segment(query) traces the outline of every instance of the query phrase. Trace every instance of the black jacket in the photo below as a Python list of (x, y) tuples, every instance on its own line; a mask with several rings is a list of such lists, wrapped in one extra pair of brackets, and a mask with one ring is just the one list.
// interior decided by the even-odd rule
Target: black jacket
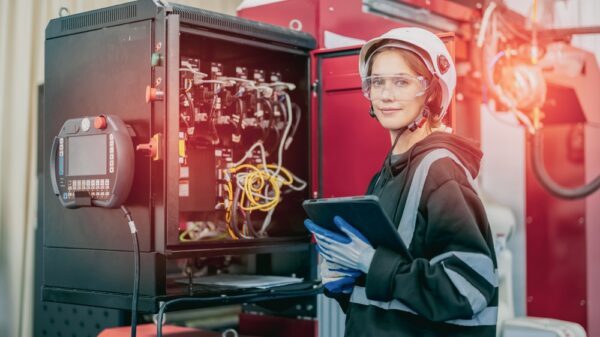
[(416, 170), (427, 154), (434, 150), (443, 149), (449, 150), (462, 165), (447, 157), (433, 161), (426, 176), (420, 197), (412, 197), (417, 205), (416, 219), (406, 241), (411, 257), (378, 247), (366, 277), (359, 278), (351, 296), (326, 293), (330, 297), (336, 298), (346, 313), (346, 336), (416, 336), (421, 337), (460, 336), (494, 337), (496, 328), (498, 295), (497, 290), (497, 267), (493, 244), (493, 239), (482, 203), (465, 172), (465, 168), (473, 178), (477, 176), (482, 153), (466, 139), (442, 132), (434, 132), (403, 154), (391, 165), (384, 163), (382, 170), (371, 179), (367, 194), (378, 195), (383, 208), (395, 224), (399, 224), (404, 212), (411, 212), (410, 206), (406, 206), (410, 188)]

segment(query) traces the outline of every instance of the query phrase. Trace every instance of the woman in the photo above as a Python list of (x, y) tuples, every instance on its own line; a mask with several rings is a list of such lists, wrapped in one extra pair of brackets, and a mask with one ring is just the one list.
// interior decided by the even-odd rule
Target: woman
[(366, 194), (377, 195), (384, 210), (398, 227), (398, 231), (411, 256), (404, 256), (396, 251), (380, 247), (375, 249), (356, 229), (337, 216), (335, 222), (345, 236), (330, 232), (309, 220), (304, 223), (315, 235), (323, 261), (320, 267), (326, 295), (336, 298), (346, 313), (346, 336), (475, 336), (480, 337), (495, 336), (497, 316), (497, 290), (496, 265), (492, 236), (483, 206), (477, 194), (473, 179), (478, 174), (481, 152), (468, 141), (450, 133), (442, 121), (448, 109), (456, 83), (455, 66), (444, 44), (435, 34), (419, 28), (398, 28), (364, 44), (360, 53), (359, 67), (364, 93), (371, 103), (370, 113), (390, 134), (392, 146), (380, 172), (373, 177)]

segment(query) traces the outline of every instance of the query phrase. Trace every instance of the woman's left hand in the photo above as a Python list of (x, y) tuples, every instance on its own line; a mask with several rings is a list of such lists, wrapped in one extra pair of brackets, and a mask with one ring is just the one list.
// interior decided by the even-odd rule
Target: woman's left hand
[(351, 269), (355, 269), (367, 273), (374, 255), (375, 251), (367, 239), (359, 231), (344, 220), (343, 218), (336, 216), (334, 220), (335, 225), (346, 235), (341, 235), (327, 230), (315, 224), (309, 220), (304, 223), (314, 234), (319, 247), (319, 251), (324, 258), (329, 261)]

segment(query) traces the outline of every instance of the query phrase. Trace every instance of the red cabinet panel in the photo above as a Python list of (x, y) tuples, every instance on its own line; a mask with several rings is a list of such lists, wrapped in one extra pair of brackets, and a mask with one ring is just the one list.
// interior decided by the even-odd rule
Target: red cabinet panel
[(358, 74), (358, 49), (349, 50), (322, 54), (317, 57), (320, 81), (323, 85), (320, 90), (320, 108), (317, 114), (317, 122), (321, 124), (318, 129), (321, 141), (320, 169), (322, 180), (321, 191), (323, 197), (344, 196), (364, 194), (371, 177), (376, 173), (384, 159), (390, 147), (389, 133), (379, 125), (376, 119), (370, 117), (368, 113), (369, 103), (362, 95), (360, 87), (360, 78)]

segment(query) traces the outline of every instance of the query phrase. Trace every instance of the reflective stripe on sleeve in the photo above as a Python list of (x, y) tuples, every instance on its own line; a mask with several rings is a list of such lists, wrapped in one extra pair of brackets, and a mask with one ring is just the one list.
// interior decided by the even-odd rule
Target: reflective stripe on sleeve
[(442, 261), (443, 269), (453, 284), (462, 296), (464, 296), (468, 301), (470, 305), (472, 311), (475, 315), (480, 312), (487, 306), (487, 302), (485, 296), (481, 292), (481, 291), (474, 286), (460, 274), (446, 267)]
[(484, 254), (471, 252), (450, 251), (439, 255), (430, 260), (430, 265), (434, 265), (450, 257), (455, 256), (467, 265), (481, 276), (494, 287), (498, 287), (498, 279), (497, 272), (494, 266), (492, 259), (488, 256)]
[[(363, 287), (355, 286), (350, 299), (351, 303), (378, 307), (385, 310), (396, 310), (418, 315), (415, 311), (411, 309), (405, 304), (398, 300), (394, 300), (387, 302), (369, 300), (366, 295), (366, 289)], [(470, 319), (458, 319), (445, 321), (444, 323), (462, 326), (492, 326), (497, 324), (498, 308), (496, 307), (487, 307)]]

